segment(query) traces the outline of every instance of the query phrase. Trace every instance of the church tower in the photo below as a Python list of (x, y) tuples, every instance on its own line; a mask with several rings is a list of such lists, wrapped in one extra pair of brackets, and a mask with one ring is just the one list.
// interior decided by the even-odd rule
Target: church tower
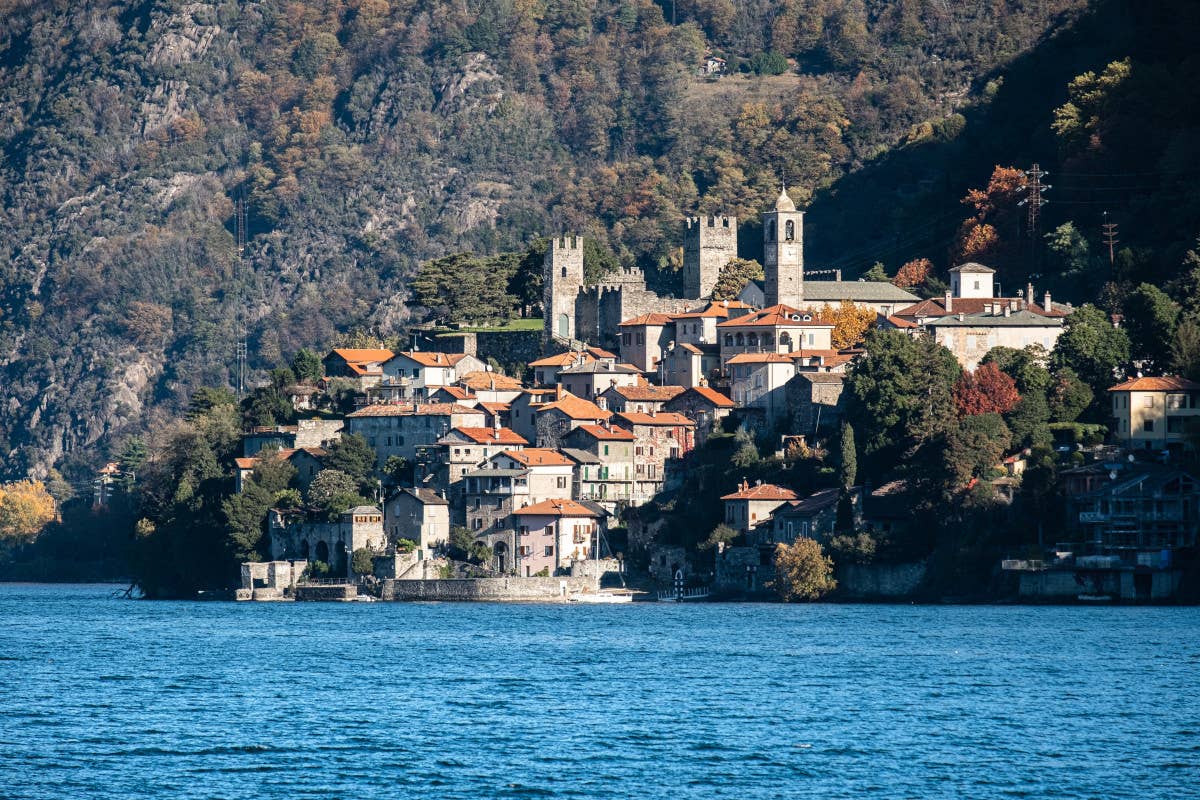
[(803, 286), (803, 212), (797, 211), (784, 187), (773, 209), (765, 213), (763, 229), (764, 243), (764, 282), (765, 306), (782, 304), (796, 308), (802, 307), (804, 295)]
[(576, 301), (584, 284), (583, 249), (583, 237), (571, 235), (552, 238), (544, 260), (544, 293), (543, 304), (545, 337), (548, 342), (556, 337), (569, 340), (577, 338)]

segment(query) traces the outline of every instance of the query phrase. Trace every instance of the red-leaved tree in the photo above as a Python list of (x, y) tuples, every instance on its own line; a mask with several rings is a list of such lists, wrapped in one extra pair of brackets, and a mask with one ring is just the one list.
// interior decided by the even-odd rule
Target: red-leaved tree
[(991, 362), (978, 367), (974, 372), (964, 372), (955, 385), (954, 398), (960, 416), (968, 416), (992, 413), (1004, 414), (1011, 410), (1020, 399), (1014, 380)]

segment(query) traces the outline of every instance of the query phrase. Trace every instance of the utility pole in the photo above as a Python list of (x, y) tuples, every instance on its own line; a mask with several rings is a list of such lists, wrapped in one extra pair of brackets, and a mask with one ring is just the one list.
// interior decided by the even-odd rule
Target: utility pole
[(1110, 270), (1115, 269), (1115, 245), (1119, 243), (1118, 234), (1118, 223), (1108, 221), (1109, 214), (1106, 210), (1103, 214), (1103, 223), (1101, 227), (1103, 232), (1104, 242), (1108, 249), (1110, 264)]
[(239, 401), (244, 397), (247, 349), (242, 291), (243, 273), (246, 245), (246, 213), (244, 191), (239, 193), (235, 211), (236, 211), (235, 221), (237, 252), (235, 263), (235, 297), (236, 359), (236, 394)]
[(1027, 207), (1027, 231), (1029, 235), (1031, 244), (1031, 268), (1036, 268), (1038, 250), (1040, 214), (1040, 208), (1048, 202), (1042, 197), (1043, 193), (1052, 187), (1048, 184), (1043, 184), (1042, 179), (1050, 174), (1042, 170), (1038, 162), (1034, 162), (1029, 170), (1023, 171), (1027, 178), (1027, 185), (1022, 186), (1020, 190), (1028, 190), (1028, 195), (1017, 204)]

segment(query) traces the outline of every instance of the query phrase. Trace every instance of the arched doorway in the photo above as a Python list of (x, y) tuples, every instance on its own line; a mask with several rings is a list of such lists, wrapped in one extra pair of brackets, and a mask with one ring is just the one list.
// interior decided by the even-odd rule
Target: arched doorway
[(329, 548), (326, 542), (322, 540), (316, 544), (315, 551), (316, 560), (320, 561), (327, 564), (329, 563)]
[(507, 544), (502, 541), (498, 541), (493, 545), (494, 561), (495, 570), (501, 574), (505, 573), (508, 565), (508, 552)]
[(567, 314), (563, 313), (558, 317), (558, 330), (559, 336), (566, 338), (570, 338), (570, 331), (569, 318)]

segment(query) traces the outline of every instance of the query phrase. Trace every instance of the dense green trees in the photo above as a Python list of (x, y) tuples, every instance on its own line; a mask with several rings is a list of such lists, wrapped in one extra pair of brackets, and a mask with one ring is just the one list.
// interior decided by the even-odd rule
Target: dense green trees
[(1117, 382), (1129, 361), (1131, 353), (1129, 337), (1123, 329), (1115, 327), (1104, 312), (1089, 304), (1077, 309), (1066, 319), (1064, 332), (1060, 336), (1051, 355), (1050, 364), (1057, 369), (1072, 369), (1092, 390), (1096, 397), (1104, 399), (1106, 390)]

